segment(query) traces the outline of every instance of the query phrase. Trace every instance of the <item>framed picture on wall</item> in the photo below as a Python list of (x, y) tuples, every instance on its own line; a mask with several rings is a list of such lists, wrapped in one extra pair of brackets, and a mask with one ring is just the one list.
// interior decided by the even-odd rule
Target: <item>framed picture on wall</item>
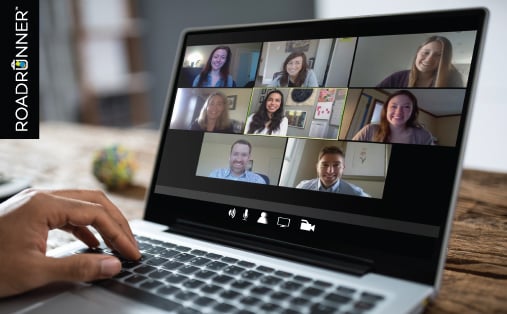
[(386, 144), (354, 142), (348, 142), (346, 147), (345, 158), (345, 163), (346, 167), (344, 171), (344, 175), (355, 176), (382, 177), (385, 177), (386, 173), (386, 151)]
[(227, 96), (227, 102), (229, 110), (235, 110), (236, 107), (237, 95), (229, 95), (231, 96)]
[(298, 110), (286, 110), (285, 113), (286, 118), (287, 117), (288, 121), (288, 125), (291, 127), (301, 128), (305, 128), (306, 119), (307, 117), (307, 113), (306, 111)]

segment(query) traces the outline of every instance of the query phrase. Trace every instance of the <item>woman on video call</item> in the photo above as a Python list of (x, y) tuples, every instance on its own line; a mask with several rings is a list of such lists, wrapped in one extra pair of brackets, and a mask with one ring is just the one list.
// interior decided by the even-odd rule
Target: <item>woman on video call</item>
[(379, 124), (369, 124), (365, 126), (354, 136), (352, 140), (388, 143), (421, 144), (424, 145), (434, 145), (433, 137), (431, 133), (422, 126), (417, 120), (419, 111), (416, 97), (409, 90), (399, 90), (390, 95), (387, 99), (382, 108), (380, 122)]
[(287, 134), (288, 126), (288, 120), (284, 115), (283, 105), (284, 101), (284, 97), (281, 91), (277, 90), (274, 90), (269, 92), (256, 112), (248, 117), (246, 123), (246, 134), (254, 134), (277, 135), (284, 136)]
[(229, 118), (229, 116), (226, 96), (220, 92), (216, 92), (209, 95), (201, 109), (199, 117), (191, 124), (190, 128), (191, 130), (212, 132), (221, 133), (234, 133), (233, 122)]
[(270, 86), (279, 87), (319, 87), (318, 82), (315, 74), (312, 69), (308, 68), (307, 58), (304, 52), (293, 52), (286, 58), (283, 64), (282, 71), (277, 73), (274, 78)]
[(200, 74), (196, 76), (191, 87), (235, 87), (235, 83), (232, 77), (229, 73), (229, 71), (231, 60), (231, 49), (227, 46), (217, 46), (211, 53), (206, 64)]
[(393, 73), (380, 82), (376, 87), (381, 88), (428, 87), (463, 87), (464, 85), (461, 75), (457, 70), (452, 63), (452, 44), (448, 39), (442, 36), (431, 36), (424, 41), (418, 48), (410, 70), (404, 70)]

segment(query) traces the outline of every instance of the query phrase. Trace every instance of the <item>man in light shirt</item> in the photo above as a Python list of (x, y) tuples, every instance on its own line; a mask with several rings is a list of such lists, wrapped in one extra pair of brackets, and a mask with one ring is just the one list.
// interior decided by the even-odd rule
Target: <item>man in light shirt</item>
[(345, 181), (341, 179), (345, 167), (344, 160), (344, 153), (338, 146), (326, 146), (321, 149), (316, 167), (318, 177), (313, 179), (301, 181), (296, 187), (296, 188), (327, 192), (370, 197), (370, 195), (366, 193), (359, 187), (351, 183)]
[(243, 139), (239, 139), (232, 144), (229, 160), (229, 167), (216, 169), (210, 173), (209, 177), (255, 183), (262, 184), (266, 184), (266, 181), (259, 175), (251, 171), (247, 170), (247, 166), (251, 157), (252, 146), (249, 142)]

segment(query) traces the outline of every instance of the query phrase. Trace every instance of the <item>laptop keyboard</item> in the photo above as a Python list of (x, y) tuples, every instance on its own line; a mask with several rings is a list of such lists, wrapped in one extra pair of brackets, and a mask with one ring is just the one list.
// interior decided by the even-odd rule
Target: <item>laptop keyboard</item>
[[(386, 298), (382, 295), (360, 290), (344, 285), (338, 285), (247, 261), (174, 244), (142, 236), (136, 236), (143, 258), (139, 261), (129, 261), (118, 256), (122, 262), (122, 271), (111, 279), (98, 281), (97, 284), (116, 292), (171, 312), (184, 313), (338, 313), (369, 313)], [(110, 249), (92, 250), (98, 253), (115, 254)], [(91, 249), (84, 249), (75, 253), (91, 252)]]

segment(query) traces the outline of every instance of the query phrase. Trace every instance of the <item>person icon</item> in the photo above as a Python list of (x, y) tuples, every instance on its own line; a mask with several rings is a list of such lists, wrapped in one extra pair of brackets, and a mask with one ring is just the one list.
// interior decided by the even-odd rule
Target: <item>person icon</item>
[(267, 215), (267, 213), (266, 212), (262, 212), (260, 216), (257, 221), (257, 223), (264, 224), (268, 224)]

